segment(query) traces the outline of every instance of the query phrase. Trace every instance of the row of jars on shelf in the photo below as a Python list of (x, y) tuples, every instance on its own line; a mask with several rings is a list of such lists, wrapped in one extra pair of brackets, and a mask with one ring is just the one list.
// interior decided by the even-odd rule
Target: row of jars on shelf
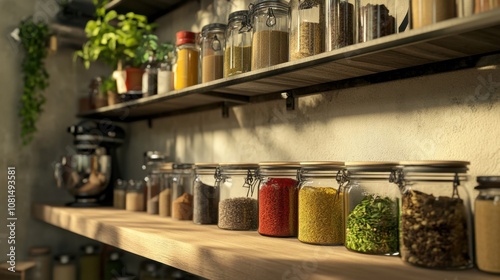
[[(128, 195), (139, 196), (141, 201), (146, 201), (146, 212), (180, 220), (192, 220), (197, 224), (217, 224), (219, 228), (230, 230), (257, 230), (261, 235), (276, 237), (296, 237), (303, 243), (326, 245), (344, 245), (349, 250), (366, 254), (397, 255), (410, 264), (431, 268), (469, 268), (473, 266), (474, 245), (469, 196), (461, 184), (466, 178), (468, 162), (448, 161), (427, 161), (423, 162), (302, 162), (265, 162), (257, 164), (171, 164), (156, 162), (150, 166), (145, 190), (133, 186), (127, 191), (118, 188), (114, 190), (124, 194), (115, 196), (115, 206), (144, 212), (143, 208), (129, 208)], [(481, 193), (476, 200), (475, 218), (476, 234), (475, 251), (478, 268), (485, 271), (500, 273), (500, 241), (497, 236), (500, 232), (500, 177), (479, 177)], [(121, 198), (126, 193), (126, 206)]]
[[(197, 33), (186, 31), (179, 31), (176, 35), (176, 62), (164, 62), (161, 67), (146, 66), (146, 71), (151, 73), (149, 81), (143, 81), (143, 91), (146, 96), (181, 89), (186, 87), (267, 67), (307, 57), (392, 34), (433, 24), (447, 19), (472, 15), (500, 7), (500, 0), (323, 0), (258, 0), (247, 9), (229, 14), (228, 23), (212, 23), (203, 27), (199, 39)], [(154, 85), (157, 81), (158, 87)]]

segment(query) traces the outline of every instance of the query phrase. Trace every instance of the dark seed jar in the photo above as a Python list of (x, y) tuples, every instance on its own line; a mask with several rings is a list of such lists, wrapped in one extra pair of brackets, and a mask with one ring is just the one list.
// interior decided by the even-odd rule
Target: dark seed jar
[(193, 210), (193, 222), (197, 224), (217, 224), (218, 216), (219, 190), (217, 175), (219, 167), (218, 164), (208, 163), (197, 163), (195, 166), (195, 178), (193, 190), (193, 197), (194, 201)]
[(402, 162), (401, 167), (394, 176), (399, 185), (402, 197), (401, 210), (400, 254), (403, 261), (421, 267), (441, 269), (464, 269), (473, 267), (470, 204), (470, 199), (466, 189), (460, 184), (467, 179), (466, 175), (468, 162), (458, 161), (418, 161), (416, 162)]
[(398, 163), (392, 162), (346, 162), (347, 175), (349, 183), (346, 187), (345, 204), (346, 202), (346, 220), (345, 247), (349, 250), (367, 254), (390, 255), (395, 255), (399, 253), (399, 205), (401, 195), (397, 186), (390, 182), (391, 173), (398, 165)]

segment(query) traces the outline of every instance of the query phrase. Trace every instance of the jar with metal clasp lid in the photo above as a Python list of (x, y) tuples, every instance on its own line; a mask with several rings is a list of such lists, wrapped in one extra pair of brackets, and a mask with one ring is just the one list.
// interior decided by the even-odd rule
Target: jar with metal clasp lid
[(257, 230), (258, 226), (257, 184), (256, 174), (257, 164), (249, 163), (248, 164), (242, 163), (220, 163), (220, 173), (218, 177), (220, 181), (220, 199), (219, 206), (218, 227), (222, 229), (235, 230)]
[(194, 164), (186, 163), (180, 164), (174, 164), (173, 167), (172, 190), (172, 218), (179, 220), (192, 220), (193, 216), (193, 198), (194, 168)]
[(469, 162), (459, 161), (415, 161), (413, 162), (401, 162), (393, 177), (398, 184), (402, 195), (401, 203), (400, 250), (401, 257), (404, 261), (413, 265), (430, 268), (449, 269), (465, 269), (473, 266), (472, 235), (470, 207), (470, 199), (466, 189), (460, 184), (467, 180), (466, 172)]
[(195, 163), (195, 177), (193, 195), (194, 202), (193, 209), (193, 222), (197, 224), (217, 224), (218, 218), (219, 190), (219, 180), (217, 177), (219, 170), (219, 165), (212, 163)]
[(249, 10), (242, 10), (234, 12), (229, 15), (228, 23), (226, 31), (226, 44), (224, 52), (224, 77), (228, 77), (247, 72), (251, 70), (252, 37), (251, 26), (249, 22)]
[(214, 23), (203, 26), (201, 34), (202, 60), (202, 83), (209, 82), (223, 77), (224, 57), (224, 47), (226, 43), (225, 40), (226, 25), (221, 23)]
[(344, 162), (337, 162), (326, 161), (324, 162), (302, 162), (299, 175), (300, 183), (300, 188), (298, 196), (298, 225), (299, 229), (298, 234), (298, 240), (305, 243), (324, 245), (339, 245), (344, 244), (344, 187), (347, 182), (347, 177), (344, 171)]
[(345, 247), (349, 250), (362, 253), (384, 255), (395, 255), (399, 254), (399, 206), (401, 194), (397, 186), (391, 182), (391, 175), (394, 170), (398, 166), (398, 162), (346, 162), (345, 166), (347, 171), (348, 181), (345, 192), (346, 227), (345, 238)]
[(290, 35), (290, 61), (291, 61), (318, 54), (324, 52), (325, 20), (325, 0), (291, 0), (290, 3), (291, 16)]
[(288, 3), (282, 0), (257, 0), (255, 3), (250, 5), (251, 21), (253, 33), (252, 42), (252, 60), (251, 69), (254, 70), (264, 68), (289, 61), (289, 7)]

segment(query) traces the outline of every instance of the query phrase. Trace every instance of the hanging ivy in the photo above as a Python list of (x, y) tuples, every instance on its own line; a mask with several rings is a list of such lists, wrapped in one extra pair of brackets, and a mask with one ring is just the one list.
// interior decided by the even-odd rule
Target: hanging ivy
[(21, 134), (23, 145), (29, 144), (33, 139), (34, 135), (37, 130), (36, 123), (43, 110), (43, 106), (46, 100), (42, 92), (48, 87), (48, 83), (49, 76), (45, 68), (44, 61), (47, 56), (47, 41), (49, 37), (49, 29), (46, 23), (36, 23), (31, 19), (20, 22), (19, 29), (19, 35), (22, 47), (25, 51), (25, 56), (22, 62), (23, 82), (23, 91), (20, 102)]

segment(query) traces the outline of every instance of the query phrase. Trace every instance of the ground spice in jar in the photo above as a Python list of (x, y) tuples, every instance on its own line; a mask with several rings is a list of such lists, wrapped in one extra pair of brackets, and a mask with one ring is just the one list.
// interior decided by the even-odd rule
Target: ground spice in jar
[(236, 198), (230, 198), (223, 200), (219, 202), (219, 214), (218, 227), (223, 229), (236, 230), (257, 230), (258, 216), (257, 200), (249, 197), (238, 197)]
[(119, 189), (115, 188), (113, 192), (114, 193), (113, 202), (113, 206), (118, 209), (125, 209), (126, 190), (124, 189)]
[(350, 45), (354, 44), (354, 5), (346, 1), (341, 1), (338, 6), (338, 12), (336, 6), (329, 12), (331, 26), (328, 29), (330, 33), (331, 43), (330, 41), (331, 50), (336, 49)]
[(126, 210), (133, 211), (144, 211), (144, 196), (143, 192), (127, 191), (126, 196), (126, 201), (125, 206), (126, 204)]
[(252, 47), (250, 46), (241, 47), (237, 46), (232, 46), (225, 49), (224, 60), (224, 77), (228, 77), (250, 71), (251, 65), (251, 61)]
[(172, 190), (169, 188), (160, 192), (159, 197), (159, 206), (158, 204), (159, 209), (158, 210), (159, 216), (166, 217), (172, 216), (171, 215), (171, 199)]
[(467, 230), (467, 225), (466, 210), (462, 199), (441, 196), (437, 197), (414, 190), (410, 190), (402, 196), (401, 237), (401, 256), (403, 260), (409, 263), (421, 266), (433, 268), (457, 268), (469, 266), (472, 260), (469, 254)]
[(456, 16), (456, 5), (455, 0), (411, 0), (411, 12), (412, 28), (419, 28), (425, 26), (448, 19), (452, 18)]
[(268, 30), (263, 30), (254, 33), (252, 41), (252, 62), (251, 69), (254, 70), (286, 62), (288, 61), (289, 51), (289, 33), (284, 31)]
[(291, 60), (294, 60), (310, 56), (321, 53), (323, 48), (322, 35), (322, 31), (323, 27), (319, 23), (311, 22), (301, 22), (298, 30), (299, 34), (291, 37), (291, 49), (290, 56)]
[(217, 224), (218, 218), (218, 213), (219, 193), (217, 188), (213, 186), (208, 185), (201, 182), (195, 182), (193, 197), (194, 195), (193, 216), (193, 222), (199, 224)]
[(203, 56), (202, 63), (202, 81), (203, 83), (211, 81), (222, 78), (223, 76), (223, 67), (224, 63), (223, 59), (223, 55), (217, 55), (213, 54), (211, 55), (207, 55)]
[(475, 200), (475, 224), (476, 254), (476, 261), (479, 269), (489, 272), (496, 273), (500, 273), (500, 238), (498, 234), (500, 231), (500, 200), (489, 199), (491, 200)]
[(193, 216), (193, 198), (192, 194), (184, 193), (173, 201), (172, 206), (172, 218), (174, 218), (180, 220), (192, 220)]
[(299, 200), (298, 223), (299, 227), (298, 238), (301, 242), (316, 244), (344, 244), (344, 227), (343, 196), (342, 192), (337, 195), (337, 190), (330, 187), (320, 187), (304, 186), (299, 191)]
[(395, 33), (396, 29), (394, 28), (396, 27), (395, 18), (388, 13), (390, 12), (385, 5), (375, 5), (369, 4), (360, 8), (359, 23), (359, 42), (365, 42), (369, 40), (374, 39)]
[(259, 191), (259, 196), (258, 200), (259, 204), (259, 233), (263, 235), (274, 236), (297, 236), (297, 218), (298, 196), (297, 181), (289, 178), (271, 178), (261, 184)]
[(499, 8), (500, 8), (500, 0), (475, 0), (474, 13), (479, 13), (488, 11), (492, 9)]

